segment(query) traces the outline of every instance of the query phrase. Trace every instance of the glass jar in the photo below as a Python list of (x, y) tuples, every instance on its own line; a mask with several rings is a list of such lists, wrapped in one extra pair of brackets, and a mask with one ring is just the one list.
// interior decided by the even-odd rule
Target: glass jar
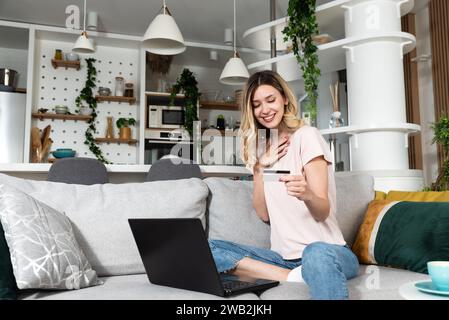
[(55, 52), (54, 59), (57, 60), (63, 60), (62, 50), (60, 49), (56, 49)]
[(344, 125), (344, 120), (342, 117), (341, 113), (342, 112), (337, 111), (333, 112), (331, 118), (329, 122), (329, 128), (334, 128), (343, 127)]
[(124, 94), (124, 83), (125, 85), (124, 78), (122, 77), (116, 77), (115, 80), (115, 96), (123, 96)]

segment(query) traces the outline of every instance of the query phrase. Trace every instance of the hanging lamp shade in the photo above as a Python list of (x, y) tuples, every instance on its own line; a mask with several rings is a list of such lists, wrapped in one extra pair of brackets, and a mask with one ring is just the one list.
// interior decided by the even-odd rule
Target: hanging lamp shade
[(91, 53), (95, 51), (93, 43), (88, 37), (86, 31), (83, 31), (81, 35), (78, 38), (73, 48), (72, 47), (72, 51), (79, 53)]
[(164, 13), (157, 15), (155, 19), (152, 21), (144, 35), (142, 41), (142, 47), (153, 54), (164, 55), (174, 55), (182, 53), (186, 50), (183, 37), (172, 15), (166, 14), (164, 9)]
[(220, 77), (220, 82), (227, 85), (242, 85), (246, 82), (249, 77), (249, 73), (243, 61), (238, 57), (234, 56), (228, 61), (223, 70)]
[(246, 82), (249, 77), (249, 73), (244, 63), (240, 58), (237, 52), (236, 45), (236, 1), (234, 0), (234, 26), (233, 33), (234, 37), (233, 41), (234, 49), (234, 56), (228, 61), (223, 70), (220, 77), (220, 82), (227, 85), (242, 85)]
[(76, 41), (74, 46), (71, 50), (78, 53), (91, 53), (95, 52), (95, 50), (93, 42), (90, 38), (89, 40), (86, 30), (86, 0), (84, 0), (84, 16), (83, 27), (83, 31)]

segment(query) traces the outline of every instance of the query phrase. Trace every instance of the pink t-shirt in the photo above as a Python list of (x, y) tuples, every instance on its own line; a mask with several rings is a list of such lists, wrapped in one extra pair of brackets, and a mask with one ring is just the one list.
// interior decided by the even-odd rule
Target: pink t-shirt
[(266, 202), (270, 219), (271, 231), (271, 249), (279, 254), (286, 260), (302, 258), (302, 253), (306, 246), (314, 242), (320, 241), (332, 244), (342, 245), (346, 244), (335, 216), (336, 210), (336, 190), (334, 174), (332, 166), (333, 159), (328, 146), (321, 134), (315, 127), (303, 126), (293, 133), (290, 138), (290, 146), (286, 155), (273, 165), (270, 169), (283, 170), (290, 170), (292, 175), (303, 175), (303, 166), (315, 158), (323, 155), (328, 164), (328, 196), (330, 204), (330, 216), (323, 222), (317, 222), (308, 209), (304, 202), (293, 196), (288, 195), (284, 182), (264, 182), (264, 189)]

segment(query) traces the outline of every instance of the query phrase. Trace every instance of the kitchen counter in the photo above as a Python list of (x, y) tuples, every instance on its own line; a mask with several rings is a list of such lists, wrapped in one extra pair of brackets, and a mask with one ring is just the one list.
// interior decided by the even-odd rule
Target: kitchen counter
[[(22, 178), (26, 178), (36, 180), (45, 180), (51, 164), (43, 163), (15, 163), (11, 164), (0, 164), (0, 173), (6, 174)], [(145, 176), (152, 165), (124, 165), (115, 164), (106, 166), (110, 178), (110, 182), (114, 183), (135, 182), (140, 182), (145, 181)], [(242, 177), (250, 175), (252, 173), (243, 166), (230, 166), (208, 165), (201, 165), (200, 167), (202, 172), (205, 177)]]

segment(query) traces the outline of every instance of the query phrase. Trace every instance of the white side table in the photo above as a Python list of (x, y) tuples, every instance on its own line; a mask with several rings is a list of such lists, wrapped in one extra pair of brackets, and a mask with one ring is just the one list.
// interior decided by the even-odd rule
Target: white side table
[(449, 300), (449, 296), (437, 295), (426, 293), (420, 291), (415, 287), (415, 283), (419, 282), (421, 281), (416, 281), (414, 282), (410, 282), (403, 285), (399, 288), (399, 292), (401, 296), (402, 297), (407, 300)]

